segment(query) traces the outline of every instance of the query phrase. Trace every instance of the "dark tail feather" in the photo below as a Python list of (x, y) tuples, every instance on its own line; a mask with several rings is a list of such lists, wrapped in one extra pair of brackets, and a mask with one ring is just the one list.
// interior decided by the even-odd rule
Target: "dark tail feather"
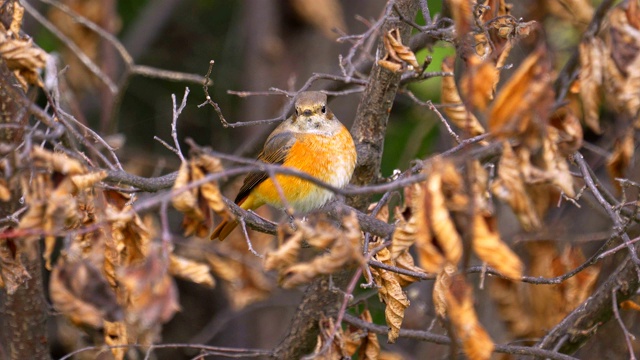
[(238, 224), (236, 221), (231, 221), (225, 220), (222, 222), (216, 227), (211, 235), (210, 239), (213, 240), (217, 238), (221, 241), (223, 241), (235, 228)]

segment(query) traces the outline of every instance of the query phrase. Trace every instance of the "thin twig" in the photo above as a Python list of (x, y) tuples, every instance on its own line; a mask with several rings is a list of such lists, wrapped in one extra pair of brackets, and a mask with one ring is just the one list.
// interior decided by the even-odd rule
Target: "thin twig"
[(618, 307), (617, 294), (618, 288), (614, 288), (612, 291), (612, 307), (614, 315), (624, 335), (626, 344), (628, 348), (629, 352), (629, 360), (636, 360), (634, 347), (631, 341), (635, 340), (635, 336), (629, 332), (625, 325), (620, 316)]

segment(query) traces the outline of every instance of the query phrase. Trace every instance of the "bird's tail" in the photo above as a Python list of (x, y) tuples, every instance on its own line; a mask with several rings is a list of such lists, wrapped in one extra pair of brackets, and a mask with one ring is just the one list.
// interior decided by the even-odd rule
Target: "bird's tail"
[(210, 239), (214, 241), (217, 237), (220, 241), (222, 241), (235, 229), (238, 224), (237, 221), (233, 220), (229, 221), (230, 220), (224, 220), (216, 227), (211, 235)]

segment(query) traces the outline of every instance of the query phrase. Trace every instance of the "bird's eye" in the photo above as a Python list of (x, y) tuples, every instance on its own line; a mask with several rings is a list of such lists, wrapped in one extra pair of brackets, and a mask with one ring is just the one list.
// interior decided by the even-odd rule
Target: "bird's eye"
[(326, 113), (326, 106), (322, 106), (321, 111), (323, 114)]

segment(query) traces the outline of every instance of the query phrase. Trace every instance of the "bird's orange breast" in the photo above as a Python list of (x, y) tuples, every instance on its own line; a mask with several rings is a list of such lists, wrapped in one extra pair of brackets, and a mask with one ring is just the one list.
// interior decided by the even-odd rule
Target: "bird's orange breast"
[[(300, 134), (296, 136), (296, 141), (290, 149), (284, 161), (283, 166), (297, 169), (341, 189), (350, 181), (356, 162), (356, 152), (352, 137), (343, 125), (340, 131), (332, 136), (317, 134)], [(320, 207), (333, 197), (333, 193), (310, 182), (293, 176), (279, 174), (274, 177), (280, 186), (289, 204), (298, 212), (307, 212)], [(282, 203), (281, 198), (272, 180), (268, 178), (254, 189), (253, 194), (262, 202), (281, 207)]]

